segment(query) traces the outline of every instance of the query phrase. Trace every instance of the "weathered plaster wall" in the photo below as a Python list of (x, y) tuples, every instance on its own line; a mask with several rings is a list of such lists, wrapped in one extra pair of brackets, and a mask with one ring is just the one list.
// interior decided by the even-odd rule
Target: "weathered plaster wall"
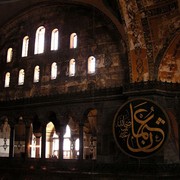
[[(124, 47), (122, 43), (121, 36), (111, 21), (105, 16), (92, 7), (79, 6), (73, 5), (64, 5), (60, 4), (56, 6), (44, 5), (29, 10), (16, 18), (1, 29), (1, 35), (5, 37), (0, 44), (2, 50), (0, 55), (2, 60), (1, 63), (1, 82), (0, 86), (1, 90), (1, 100), (8, 98), (12, 99), (42, 95), (72, 92), (77, 92), (86, 90), (90, 88), (100, 89), (101, 88), (121, 86), (124, 82), (128, 75), (126, 63)], [(45, 52), (42, 54), (34, 55), (34, 42), (36, 29), (40, 26), (44, 26), (46, 29)], [(60, 32), (60, 49), (56, 52), (50, 52), (50, 39), (52, 28), (58, 28)], [(30, 37), (29, 53), (28, 57), (24, 58), (21, 57), (21, 48), (23, 37), (27, 35)], [(94, 56), (96, 59), (96, 73), (91, 75), (87, 73), (87, 61), (89, 56)], [(75, 49), (69, 49), (69, 38), (71, 33), (76, 32), (78, 36), (78, 47)], [(69, 59), (75, 58), (76, 62), (76, 74), (73, 78), (68, 76)], [(50, 79), (50, 73), (51, 65), (54, 61), (57, 62), (58, 68), (58, 75), (57, 79), (53, 80)], [(25, 71), (25, 83), (22, 87), (17, 85), (18, 79), (18, 72), (22, 67)], [(34, 66), (40, 65), (40, 83), (33, 83)], [(5, 74), (8, 70), (11, 74), (10, 88), (4, 88), (4, 82)], [(13, 59), (11, 63), (6, 63), (6, 54), (9, 47), (13, 47)]]

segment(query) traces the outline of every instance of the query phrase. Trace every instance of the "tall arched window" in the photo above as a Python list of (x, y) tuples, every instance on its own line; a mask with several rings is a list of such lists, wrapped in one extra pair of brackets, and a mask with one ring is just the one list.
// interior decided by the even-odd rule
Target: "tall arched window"
[(35, 66), (34, 71), (34, 82), (36, 82), (34, 83), (39, 82), (40, 72), (40, 67), (39, 66)]
[(59, 139), (57, 134), (55, 128), (54, 124), (51, 122), (49, 122), (46, 127), (46, 158), (56, 158), (54, 157), (58, 158), (59, 146)]
[(98, 113), (96, 109), (91, 109), (87, 114), (87, 119), (85, 121), (83, 131), (83, 136), (84, 144), (83, 153), (84, 159), (96, 159), (97, 155), (97, 113)]
[(71, 59), (69, 63), (69, 76), (74, 76), (75, 74), (75, 59)]
[(72, 33), (70, 36), (70, 48), (76, 48), (77, 46), (77, 34), (76, 33)]
[(57, 63), (55, 62), (53, 62), (51, 66), (51, 78), (52, 80), (57, 78)]
[(64, 134), (63, 147), (63, 158), (66, 159), (70, 159), (71, 157), (71, 139), (70, 141), (71, 135), (71, 131), (69, 125), (67, 125), (66, 128), (66, 133)]
[(42, 139), (42, 135), (40, 131), (40, 126), (41, 128), (40, 122), (37, 122), (39, 121), (35, 118), (37, 120), (33, 121), (35, 122), (30, 124), (29, 133), (29, 137), (28, 135), (29, 142), (28, 157), (35, 158), (40, 158), (41, 156), (41, 151)]
[(21, 69), (19, 72), (18, 85), (23, 85), (24, 84), (24, 80), (25, 74), (24, 69)]
[(95, 73), (95, 65), (96, 61), (95, 57), (91, 56), (88, 58), (88, 74), (92, 74)]
[(28, 35), (27, 37), (26, 35), (23, 39), (22, 50), (22, 57), (27, 57), (28, 53), (29, 39)]
[(11, 128), (8, 122), (8, 118), (6, 116), (2, 125), (1, 123), (0, 139), (0, 157), (9, 157), (10, 141), (10, 134)]
[(21, 157), (23, 153), (24, 155), (25, 151), (25, 147), (26, 137), (25, 139), (26, 129), (25, 122), (22, 116), (21, 115), (18, 119), (18, 123), (16, 125), (15, 123), (14, 130), (15, 130), (14, 133), (14, 144), (13, 142), (14, 146), (14, 150), (13, 148), (14, 153), (14, 157)]
[(7, 53), (7, 63), (11, 62), (12, 60), (13, 53), (13, 49), (12, 48), (8, 48)]
[(8, 71), (5, 76), (5, 82), (4, 87), (9, 87), (10, 83), (10, 73)]
[(54, 29), (52, 32), (51, 37), (51, 50), (57, 50), (58, 48), (58, 44), (59, 46), (58, 41), (59, 43), (58, 39), (59, 33), (58, 29)]
[(36, 32), (35, 43), (35, 48), (34, 53), (36, 54), (40, 54), (44, 52), (44, 47), (45, 33), (45, 28), (42, 26), (38, 28)]

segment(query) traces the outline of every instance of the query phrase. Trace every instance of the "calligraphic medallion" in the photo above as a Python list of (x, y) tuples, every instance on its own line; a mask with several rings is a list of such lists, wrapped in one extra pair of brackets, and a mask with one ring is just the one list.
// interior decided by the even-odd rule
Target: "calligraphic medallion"
[(152, 101), (147, 99), (133, 99), (122, 105), (122, 106), (117, 112), (114, 118), (113, 127), (113, 132), (116, 143), (121, 150), (125, 153), (133, 157), (138, 158), (146, 158), (156, 153), (164, 144), (169, 134), (169, 120), (167, 115), (159, 105)]

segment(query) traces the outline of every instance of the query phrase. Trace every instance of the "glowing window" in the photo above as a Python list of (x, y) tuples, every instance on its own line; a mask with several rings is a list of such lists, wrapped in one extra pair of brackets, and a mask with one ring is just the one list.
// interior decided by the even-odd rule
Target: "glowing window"
[(19, 72), (18, 85), (23, 85), (24, 84), (24, 80), (25, 74), (24, 69), (21, 69)]
[(75, 74), (75, 59), (71, 59), (69, 63), (69, 76), (74, 76)]
[(59, 146), (59, 138), (57, 134), (56, 133), (55, 127), (53, 123), (51, 122), (49, 122), (46, 127), (46, 158), (58, 158)]
[(26, 35), (23, 39), (22, 50), (22, 57), (27, 57), (28, 53), (29, 39), (28, 35), (27, 37)]
[(39, 82), (40, 73), (40, 69), (39, 66), (36, 66), (34, 69), (34, 80), (35, 84), (37, 82)]
[(44, 52), (44, 47), (45, 33), (45, 28), (42, 26), (38, 28), (36, 32), (35, 43), (35, 48), (34, 53), (36, 54), (40, 54)]
[(67, 125), (66, 128), (66, 133), (64, 134), (64, 138), (70, 138), (71, 136), (71, 131), (69, 125)]
[[(76, 138), (75, 145), (75, 150), (78, 151), (79, 151), (80, 143), (79, 137), (77, 140)], [(79, 154), (78, 153), (78, 155), (79, 155)]]
[(76, 33), (72, 33), (70, 37), (70, 48), (76, 48), (77, 46), (77, 34)]
[(69, 125), (67, 125), (66, 128), (66, 132), (64, 136), (63, 145), (63, 158), (66, 159), (70, 159), (71, 157), (71, 140), (70, 142), (71, 135), (71, 131)]
[(7, 63), (11, 62), (12, 60), (13, 53), (13, 49), (11, 48), (10, 47), (7, 51)]
[(54, 29), (52, 32), (51, 37), (51, 50), (57, 50), (58, 48), (58, 39), (59, 33), (58, 29)]
[(88, 74), (91, 74), (95, 73), (95, 65), (96, 59), (92, 56), (91, 55), (88, 59)]
[(57, 77), (57, 63), (55, 62), (53, 62), (51, 66), (51, 79), (56, 79)]
[(3, 123), (2, 125), (1, 123), (1, 129), (0, 144), (0, 157), (9, 157), (10, 143), (10, 136), (11, 128), (8, 122), (8, 118), (6, 117)]
[(10, 83), (10, 73), (8, 71), (5, 76), (5, 82), (4, 87), (9, 87)]

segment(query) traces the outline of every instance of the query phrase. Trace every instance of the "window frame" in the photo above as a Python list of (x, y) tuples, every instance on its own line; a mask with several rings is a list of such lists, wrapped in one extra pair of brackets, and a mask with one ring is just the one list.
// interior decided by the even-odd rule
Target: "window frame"
[(24, 85), (25, 77), (25, 73), (24, 69), (20, 69), (19, 72), (18, 80), (18, 84), (19, 86)]
[(10, 72), (6, 72), (5, 76), (5, 80), (4, 85), (5, 88), (10, 87), (10, 75), (11, 77)]
[(76, 70), (76, 61), (73, 57), (69, 62), (69, 76), (71, 77), (75, 76)]
[(6, 62), (8, 63), (12, 62), (13, 52), (13, 48), (9, 47), (11, 48), (8, 48), (7, 53)]
[(40, 66), (38, 65), (37, 64), (34, 68), (34, 76), (33, 81), (34, 83), (38, 83), (40, 80)]
[(54, 61), (51, 65), (51, 80), (53, 80), (57, 79), (57, 73), (58, 69), (56, 61), (55, 63)]
[(44, 26), (40, 26), (36, 31), (35, 39), (34, 54), (40, 54), (44, 53), (45, 41), (45, 30), (46, 30)]
[(87, 67), (88, 71), (88, 74), (95, 74), (96, 70), (96, 58), (94, 56), (90, 56), (88, 59), (88, 63)]
[(21, 56), (23, 57), (27, 57), (28, 56), (29, 42), (29, 36), (25, 36), (23, 39), (22, 48), (22, 52)]
[(75, 32), (71, 34), (70, 37), (70, 49), (74, 49), (77, 48), (77, 44), (78, 40), (77, 34)]
[(56, 28), (52, 30), (51, 35), (51, 51), (55, 51), (58, 50), (59, 46), (59, 30)]

